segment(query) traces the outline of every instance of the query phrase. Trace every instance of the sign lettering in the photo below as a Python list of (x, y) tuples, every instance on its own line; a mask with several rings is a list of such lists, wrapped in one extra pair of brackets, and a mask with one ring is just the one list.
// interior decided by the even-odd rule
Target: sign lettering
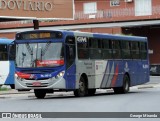
[(87, 43), (87, 38), (85, 37), (77, 37), (77, 42), (83, 43)]
[(33, 1), (29, 1), (25, 0), (27, 1), (17, 0), (10, 0), (8, 1), (4, 0), (0, 0), (0, 9), (4, 10), (6, 9), (15, 10), (13, 9), (18, 9), (18, 10), (22, 9), (26, 11), (50, 11), (54, 8), (53, 3), (49, 2), (39, 1), (35, 2)]
[(55, 19), (70, 20), (74, 18), (74, 3), (73, 5), (74, 0), (0, 0), (0, 18), (7, 18), (26, 19), (40, 19), (38, 20), (45, 19)]

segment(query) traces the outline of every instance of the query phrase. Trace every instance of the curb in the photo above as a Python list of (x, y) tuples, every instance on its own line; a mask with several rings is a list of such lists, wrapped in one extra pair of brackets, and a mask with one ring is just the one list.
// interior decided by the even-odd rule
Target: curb
[[(144, 85), (138, 85), (138, 86), (134, 86), (133, 88), (135, 88), (135, 89), (149, 89), (149, 88), (157, 88), (160, 87), (160, 83), (148, 83), (148, 84), (144, 84)], [(132, 87), (131, 88), (132, 88)]]
[(33, 91), (26, 91), (18, 92), (17, 90), (13, 89), (12, 89), (8, 91), (0, 91), (0, 95), (4, 95), (17, 94), (24, 94), (33, 93)]

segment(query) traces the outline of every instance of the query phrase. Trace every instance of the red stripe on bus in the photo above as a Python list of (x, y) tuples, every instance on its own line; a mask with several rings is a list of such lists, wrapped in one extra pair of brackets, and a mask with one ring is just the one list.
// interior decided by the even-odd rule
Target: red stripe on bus
[(27, 74), (19, 72), (17, 72), (15, 73), (19, 76), (17, 77), (29, 79), (31, 76), (31, 74)]
[(116, 68), (112, 81), (111, 86), (114, 87), (115, 87), (116, 81), (118, 77), (119, 68), (118, 67), (118, 63), (116, 67)]

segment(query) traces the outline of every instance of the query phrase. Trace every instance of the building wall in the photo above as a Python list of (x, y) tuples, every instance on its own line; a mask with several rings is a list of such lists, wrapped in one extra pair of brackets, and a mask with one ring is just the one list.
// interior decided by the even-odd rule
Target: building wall
[(116, 34), (122, 34), (122, 29), (120, 27), (117, 27), (113, 28), (93, 28), (83, 29), (79, 29), (79, 31), (86, 32), (99, 33), (103, 33)]
[(134, 7), (134, 2), (129, 3), (125, 2), (123, 1), (125, 0), (120, 0), (120, 5), (118, 6), (113, 6), (115, 7), (110, 6), (110, 0), (75, 0), (75, 7), (76, 9), (74, 10), (79, 11), (83, 11), (83, 3), (96, 2), (97, 2), (97, 9), (100, 10), (114, 9), (125, 8)]
[(3, 37), (10, 39), (14, 39), (15, 38), (15, 34), (17, 33), (13, 32), (11, 33), (0, 33), (0, 38), (5, 38)]

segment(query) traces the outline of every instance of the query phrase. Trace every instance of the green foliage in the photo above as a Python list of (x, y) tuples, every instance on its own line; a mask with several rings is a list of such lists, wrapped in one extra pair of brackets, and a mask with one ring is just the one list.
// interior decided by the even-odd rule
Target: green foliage
[(0, 85), (0, 91), (6, 91), (11, 90), (5, 87), (1, 87)]

